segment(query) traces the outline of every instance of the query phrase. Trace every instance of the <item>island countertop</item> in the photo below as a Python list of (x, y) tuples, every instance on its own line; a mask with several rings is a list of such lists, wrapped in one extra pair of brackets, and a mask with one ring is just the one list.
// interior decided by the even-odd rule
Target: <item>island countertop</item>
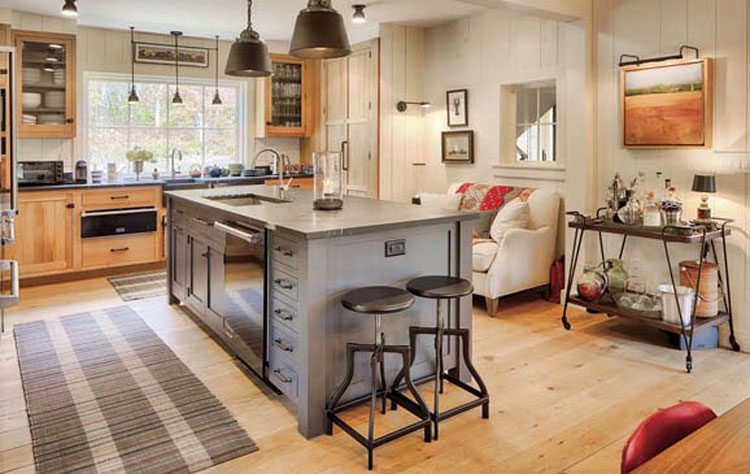
[(479, 218), (479, 213), (445, 210), (417, 206), (410, 204), (348, 196), (344, 197), (344, 209), (337, 211), (318, 211), (313, 209), (313, 195), (312, 191), (293, 188), (285, 192), (283, 197), (286, 202), (275, 202), (263, 201), (258, 205), (237, 206), (217, 201), (216, 198), (246, 195), (252, 195), (275, 200), (281, 199), (278, 188), (265, 186), (236, 186), (231, 188), (209, 189), (196, 189), (165, 192), (165, 196), (186, 201), (195, 205), (204, 206), (235, 215), (272, 230), (284, 230), (298, 234), (307, 239), (317, 239), (347, 235), (351, 235), (415, 225), (474, 220)]

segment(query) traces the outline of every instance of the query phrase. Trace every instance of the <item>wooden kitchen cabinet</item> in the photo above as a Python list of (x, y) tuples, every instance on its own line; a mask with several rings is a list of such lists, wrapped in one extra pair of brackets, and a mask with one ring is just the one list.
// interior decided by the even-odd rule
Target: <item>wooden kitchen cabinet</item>
[(265, 79), (256, 81), (256, 137), (261, 138), (294, 138), (309, 137), (314, 132), (317, 113), (317, 81), (312, 72), (315, 66), (309, 61), (282, 55), (271, 55), (274, 72), (273, 76)]
[(16, 230), (17, 240), (15, 245), (9, 247), (15, 260), (20, 261), (20, 277), (41, 276), (72, 270), (75, 264), (74, 246), (77, 223), (76, 200), (77, 192), (38, 192), (36, 193), (21, 193), (19, 197), (19, 213), (16, 219)]
[(18, 138), (74, 138), (76, 134), (76, 41), (75, 36), (69, 35), (23, 31), (13, 31), (13, 39), (17, 51), (19, 77), (17, 83), (18, 125)]

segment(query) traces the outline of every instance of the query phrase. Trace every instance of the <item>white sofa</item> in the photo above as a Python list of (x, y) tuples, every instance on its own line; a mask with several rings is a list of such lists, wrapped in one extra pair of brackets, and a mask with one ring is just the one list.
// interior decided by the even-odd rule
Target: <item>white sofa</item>
[[(554, 191), (537, 189), (528, 197), (530, 220), (526, 229), (510, 229), (500, 242), (490, 241), (480, 241), (473, 246), (473, 282), (475, 294), (485, 298), (489, 315), (493, 317), (497, 314), (500, 297), (549, 284), (550, 268), (556, 257), (556, 247), (560, 202), (560, 196)], [(449, 190), (448, 194), (453, 194), (457, 188), (454, 184)]]

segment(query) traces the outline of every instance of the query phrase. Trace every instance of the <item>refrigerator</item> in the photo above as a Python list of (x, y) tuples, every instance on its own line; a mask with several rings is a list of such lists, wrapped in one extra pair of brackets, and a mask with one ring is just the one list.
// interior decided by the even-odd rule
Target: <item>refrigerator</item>
[(18, 118), (17, 97), (15, 86), (18, 82), (16, 67), (17, 63), (15, 48), (0, 46), (0, 333), (5, 332), (5, 310), (19, 303), (20, 296), (19, 289), (19, 263), (11, 258), (10, 246), (14, 245), (16, 237), (15, 232), (15, 219), (18, 213), (17, 157), (17, 122)]

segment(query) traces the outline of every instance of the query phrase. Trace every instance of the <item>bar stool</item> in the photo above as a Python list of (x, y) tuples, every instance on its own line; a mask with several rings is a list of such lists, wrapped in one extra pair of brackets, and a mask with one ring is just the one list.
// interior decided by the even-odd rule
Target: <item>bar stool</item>
[[(382, 445), (424, 428), (424, 442), (431, 442), (431, 419), (429, 410), (412, 380), (410, 373), (410, 364), (413, 359), (409, 345), (385, 345), (385, 335), (382, 331), (382, 316), (402, 312), (412, 307), (415, 301), (414, 297), (403, 289), (379, 286), (362, 288), (348, 293), (342, 298), (342, 305), (350, 311), (364, 315), (374, 316), (375, 327), (374, 344), (347, 343), (347, 370), (345, 378), (329, 402), (326, 410), (327, 420), (327, 434), (332, 436), (334, 423), (368, 450), (368, 469), (373, 469), (373, 450)], [(382, 413), (386, 414), (387, 382), (385, 377), (384, 358), (385, 353), (401, 354), (403, 366), (400, 375), (417, 402), (407, 399), (396, 402), (417, 417), (419, 421), (374, 439), (374, 420), (378, 395), (382, 396)], [(354, 355), (359, 352), (370, 353), (371, 380), (370, 407), (367, 439), (341, 419), (337, 414), (358, 404), (361, 399), (341, 404), (338, 403), (352, 382), (354, 371)], [(378, 367), (380, 372), (380, 390), (378, 390)]]
[[(436, 356), (435, 389), (433, 407), (431, 414), (434, 425), (434, 434), (433, 439), (438, 440), (440, 421), (480, 406), (482, 406), (482, 419), (489, 419), (489, 396), (486, 385), (473, 365), (470, 356), (470, 349), (471, 331), (466, 328), (446, 328), (442, 315), (441, 304), (444, 300), (448, 301), (471, 295), (474, 290), (473, 285), (468, 281), (457, 277), (435, 276), (427, 276), (412, 280), (407, 285), (407, 290), (414, 295), (424, 298), (437, 300), (436, 327), (409, 327), (412, 365), (416, 356), (416, 347), (417, 337), (421, 335), (434, 335)], [(460, 338), (462, 346), (462, 355), (467, 368), (479, 387), (478, 390), (444, 371), (443, 354), (443, 340), (444, 336), (456, 336)], [(474, 395), (476, 399), (442, 412), (439, 408), (439, 395), (443, 393), (445, 380)], [(391, 389), (392, 409), (397, 409), (397, 403), (401, 405), (405, 396), (397, 391), (403, 375), (400, 373), (395, 379)]]

